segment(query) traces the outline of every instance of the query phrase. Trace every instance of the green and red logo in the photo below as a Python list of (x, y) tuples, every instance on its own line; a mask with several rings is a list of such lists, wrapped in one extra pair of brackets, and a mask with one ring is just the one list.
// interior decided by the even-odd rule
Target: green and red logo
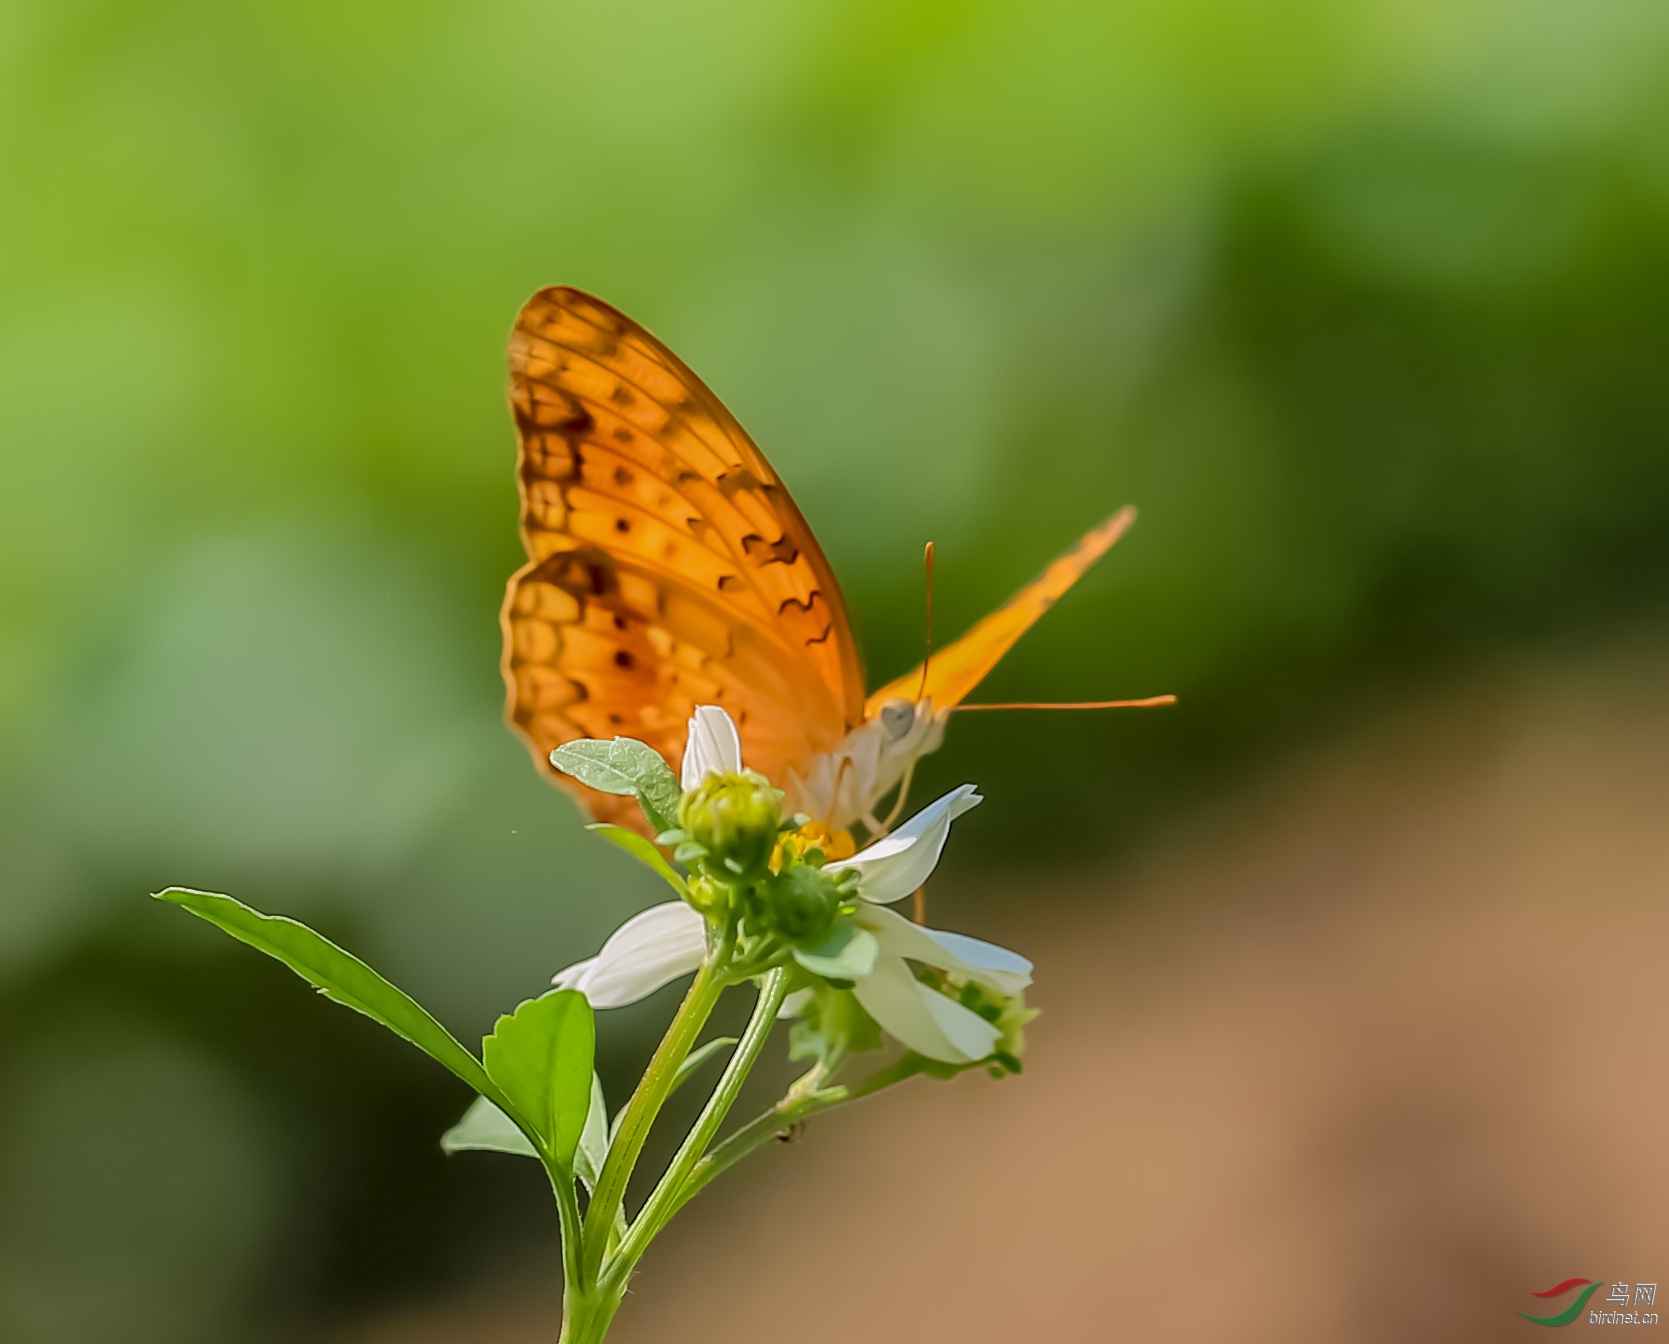
[(1602, 1285), (1586, 1278), (1569, 1278), (1549, 1289), (1532, 1293), (1535, 1297), (1549, 1299), (1561, 1297), (1579, 1286), (1584, 1290), (1563, 1310), (1554, 1315), (1536, 1316), (1520, 1311), (1515, 1313), (1534, 1324), (1550, 1327), (1562, 1327), (1573, 1323), (1581, 1313), (1590, 1298)]

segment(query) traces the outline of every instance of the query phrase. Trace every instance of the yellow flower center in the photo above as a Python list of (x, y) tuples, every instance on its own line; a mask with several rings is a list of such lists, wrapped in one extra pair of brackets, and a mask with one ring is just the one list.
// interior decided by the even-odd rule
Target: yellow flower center
[(812, 821), (785, 835), (778, 842), (771, 861), (772, 870), (780, 871), (791, 851), (792, 857), (799, 857), (814, 849), (822, 851), (825, 861), (831, 862), (850, 857), (856, 852), (855, 842), (849, 831), (831, 826), (824, 822)]

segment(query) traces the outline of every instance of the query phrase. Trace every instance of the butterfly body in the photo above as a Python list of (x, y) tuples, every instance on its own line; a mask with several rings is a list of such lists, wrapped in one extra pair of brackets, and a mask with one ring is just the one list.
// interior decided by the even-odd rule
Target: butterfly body
[(536, 294), (520, 313), (510, 341), (510, 400), (518, 431), (521, 534), (529, 561), (511, 577), (501, 615), (508, 719), (547, 776), (578, 797), (597, 819), (643, 828), (631, 801), (586, 789), (550, 767), (549, 751), (574, 738), (635, 737), (677, 761), (696, 704), (723, 705), (739, 725), (748, 762), (786, 789), (785, 807), (834, 826), (876, 822), (875, 809), (920, 757), (942, 742), (946, 716), (1029, 625), (1115, 540), (1134, 516), (1127, 509), (1091, 533), (1033, 584), (929, 662), (866, 698), (861, 660), (836, 578), (803, 517), (767, 460), (714, 394), (666, 347), (626, 316), (579, 290), (552, 287)]
[(852, 730), (834, 749), (815, 754), (803, 768), (791, 767), (785, 779), (785, 808), (842, 829), (862, 821), (872, 833), (879, 829), (875, 813), (877, 806), (902, 780), (920, 757), (933, 752), (942, 744), (948, 714), (935, 711), (930, 699), (915, 702), (894, 698)]

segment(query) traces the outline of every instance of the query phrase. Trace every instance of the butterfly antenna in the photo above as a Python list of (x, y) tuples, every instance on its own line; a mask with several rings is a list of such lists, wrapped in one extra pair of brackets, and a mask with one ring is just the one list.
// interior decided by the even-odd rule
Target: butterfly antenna
[(1090, 702), (1032, 702), (961, 704), (947, 707), (946, 712), (982, 710), (1092, 710), (1118, 708), (1143, 708), (1165, 706), (1177, 703), (1177, 698), (1173, 693), (1139, 699), (1113, 700)]
[(916, 700), (921, 701), (925, 696), (929, 669), (933, 647), (933, 582), (936, 545), (931, 540), (926, 543), (924, 550), (925, 580), (925, 647), (921, 673), (921, 679)]

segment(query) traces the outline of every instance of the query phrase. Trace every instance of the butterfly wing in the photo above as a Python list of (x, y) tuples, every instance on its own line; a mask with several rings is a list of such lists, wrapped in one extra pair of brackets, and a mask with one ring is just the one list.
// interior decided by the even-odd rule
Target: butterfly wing
[(925, 683), (920, 665), (877, 691), (867, 699), (865, 718), (876, 716), (890, 700), (931, 698), (936, 711), (961, 703), (1027, 629), (1099, 559), (1135, 521), (1135, 508), (1125, 507), (1085, 534), (1072, 549), (1054, 560), (1042, 574), (953, 643), (931, 653)]
[(577, 289), (542, 289), (521, 311), (509, 342), (510, 400), (518, 431), (521, 534), (529, 560), (510, 580), (501, 616), (508, 721), (524, 739), (541, 771), (579, 798), (597, 818), (643, 827), (631, 800), (595, 793), (552, 770), (550, 749), (575, 738), (629, 736), (648, 742), (676, 765), (695, 704), (721, 704), (739, 724), (746, 762), (773, 778), (837, 744), (863, 714), (863, 673), (838, 583), (802, 515), (762, 454), (710, 390), (664, 345), (621, 313)]

